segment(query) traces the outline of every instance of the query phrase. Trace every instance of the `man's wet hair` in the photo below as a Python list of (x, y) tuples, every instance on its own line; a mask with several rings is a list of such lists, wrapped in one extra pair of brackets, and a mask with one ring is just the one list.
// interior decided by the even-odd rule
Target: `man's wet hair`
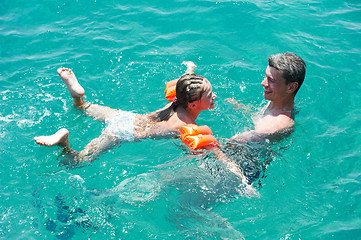
[(298, 82), (298, 87), (295, 91), (294, 94), (295, 96), (304, 81), (306, 70), (306, 65), (302, 58), (295, 54), (296, 53), (289, 52), (285, 52), (287, 53), (279, 53), (268, 57), (269, 66), (274, 68), (282, 72), (282, 77), (286, 80), (286, 84), (293, 82)]

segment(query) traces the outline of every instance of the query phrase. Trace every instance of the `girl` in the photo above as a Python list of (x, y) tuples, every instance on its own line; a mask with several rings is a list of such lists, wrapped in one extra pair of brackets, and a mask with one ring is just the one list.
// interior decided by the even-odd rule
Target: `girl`
[(179, 136), (179, 132), (181, 127), (188, 124), (196, 124), (195, 121), (199, 114), (204, 110), (213, 109), (216, 96), (212, 91), (212, 87), (209, 81), (205, 78), (199, 75), (193, 73), (195, 65), (191, 62), (186, 62), (188, 69), (186, 73), (179, 78), (176, 87), (176, 98), (162, 109), (150, 114), (137, 114), (130, 112), (114, 109), (96, 104), (92, 104), (84, 100), (85, 91), (79, 83), (72, 70), (65, 68), (61, 68), (56, 70), (73, 98), (73, 105), (84, 111), (86, 115), (101, 122), (105, 122), (107, 126), (98, 138), (93, 139), (84, 149), (78, 152), (70, 148), (68, 137), (70, 132), (64, 128), (49, 136), (41, 136), (33, 138), (38, 145), (51, 146), (57, 145), (63, 148), (64, 153), (73, 155), (75, 163), (88, 161), (92, 161), (100, 154), (114, 146), (122, 142), (131, 141), (147, 138), (162, 138)]

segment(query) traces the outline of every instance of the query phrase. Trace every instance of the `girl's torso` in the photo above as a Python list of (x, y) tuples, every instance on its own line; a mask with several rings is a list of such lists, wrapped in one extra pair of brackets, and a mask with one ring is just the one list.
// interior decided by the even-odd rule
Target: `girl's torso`
[(180, 128), (188, 124), (195, 124), (195, 122), (190, 120), (180, 113), (176, 111), (168, 120), (162, 121), (157, 121), (150, 118), (151, 114), (147, 114), (143, 115), (139, 114), (136, 115), (134, 121), (134, 136), (136, 139), (151, 138), (170, 138), (175, 137), (180, 135)]

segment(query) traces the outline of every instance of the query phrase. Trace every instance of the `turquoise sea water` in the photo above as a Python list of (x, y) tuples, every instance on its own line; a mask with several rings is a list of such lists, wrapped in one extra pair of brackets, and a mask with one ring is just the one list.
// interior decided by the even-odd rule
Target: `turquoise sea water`
[[(2, 0), (0, 6), (0, 235), (0, 239), (361, 239), (361, 144), (360, 109), (361, 3), (355, 0), (341, 1), (298, 0), (294, 1), (191, 1), (187, 0), (123, 1), (80, 0), (56, 1), (16, 1)], [(179, 64), (188, 59), (198, 66), (195, 72), (210, 79), (217, 97), (215, 110), (204, 112), (198, 117), (198, 124), (210, 126), (218, 139), (231, 137), (236, 133), (252, 128), (252, 118), (264, 104), (261, 84), (269, 55), (287, 51), (296, 52), (308, 65), (305, 82), (297, 96), (296, 128), (291, 136), (277, 143), (245, 146), (236, 159), (244, 158), (267, 163), (253, 184), (261, 196), (248, 198), (243, 193), (239, 181), (212, 157), (191, 154), (178, 139), (152, 140), (124, 144), (99, 157), (96, 161), (80, 168), (69, 169), (58, 164), (62, 157), (58, 148), (37, 146), (33, 140), (34, 136), (52, 133), (63, 127), (69, 128), (71, 145), (78, 151), (92, 139), (99, 135), (103, 125), (85, 116), (73, 108), (71, 99), (56, 72), (62, 66), (72, 68), (85, 88), (88, 101), (139, 113), (154, 111), (164, 105), (164, 83), (181, 75), (186, 69)], [(235, 109), (225, 98), (233, 98), (244, 104), (243, 108)]]

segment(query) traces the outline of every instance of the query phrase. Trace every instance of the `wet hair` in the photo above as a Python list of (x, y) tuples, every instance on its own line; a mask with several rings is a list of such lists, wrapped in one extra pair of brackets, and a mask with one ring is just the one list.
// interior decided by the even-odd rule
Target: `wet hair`
[(302, 58), (293, 53), (289, 52), (285, 52), (287, 53), (279, 53), (268, 57), (269, 66), (274, 68), (282, 72), (282, 77), (286, 80), (286, 84), (293, 82), (298, 82), (298, 87), (295, 91), (294, 94), (295, 96), (304, 81), (306, 70), (306, 65)]
[(162, 121), (167, 120), (175, 113), (177, 106), (181, 106), (185, 109), (187, 108), (188, 104), (201, 99), (203, 93), (207, 90), (207, 85), (205, 84), (209, 81), (201, 75), (193, 74), (185, 74), (177, 80), (176, 91), (176, 98), (168, 108), (156, 112), (150, 117), (157, 121)]

